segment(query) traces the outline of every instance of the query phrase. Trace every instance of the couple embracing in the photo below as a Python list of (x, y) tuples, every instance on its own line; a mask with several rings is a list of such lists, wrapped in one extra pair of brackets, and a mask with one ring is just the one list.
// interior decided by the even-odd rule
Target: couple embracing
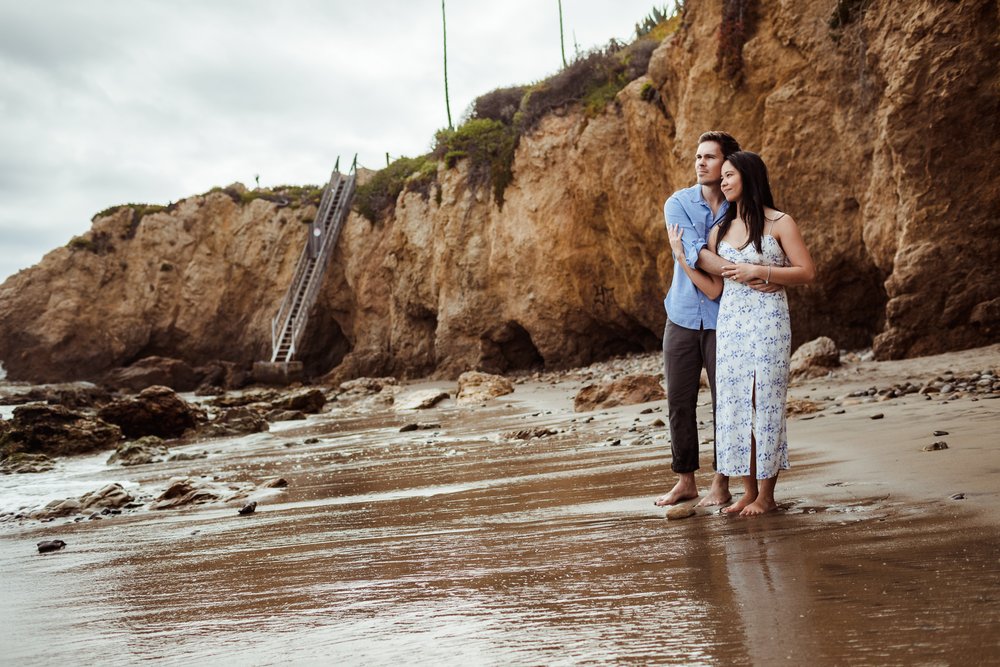
[[(674, 505), (700, 496), (694, 473), (699, 467), (696, 407), (702, 367), (706, 369), (712, 394), (715, 431), (715, 473), (709, 492), (697, 505), (729, 505), (721, 511), (746, 516), (763, 514), (777, 509), (774, 493), (779, 471), (788, 468), (785, 408), (789, 370), (791, 335), (785, 287), (809, 283), (816, 275), (813, 262), (792, 216), (775, 208), (765, 165), (758, 154), (741, 150), (737, 141), (725, 132), (714, 131), (701, 134), (695, 157), (697, 184), (672, 194), (663, 208), (674, 261), (673, 280), (665, 301), (668, 318), (664, 332), (663, 349), (674, 472), (679, 476), (674, 487), (654, 502), (658, 506)], [(744, 494), (730, 505), (729, 477), (744, 478)]]

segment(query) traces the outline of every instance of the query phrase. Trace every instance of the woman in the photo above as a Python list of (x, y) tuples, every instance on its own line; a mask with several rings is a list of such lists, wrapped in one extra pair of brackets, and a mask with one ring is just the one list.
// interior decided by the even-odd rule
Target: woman
[[(712, 231), (707, 246), (730, 263), (723, 268), (722, 279), (680, 264), (699, 288), (711, 298), (723, 287), (717, 330), (717, 388), (716, 445), (719, 473), (730, 476), (743, 476), (745, 492), (740, 500), (722, 511), (747, 516), (763, 514), (776, 509), (774, 491), (779, 471), (788, 468), (785, 415), (791, 336), (786, 291), (760, 292), (748, 286), (754, 280), (782, 286), (805, 284), (815, 279), (815, 267), (793, 217), (775, 209), (766, 167), (757, 154), (743, 150), (730, 156), (723, 165), (721, 189), (730, 205), (722, 221)], [(672, 248), (681, 257), (679, 231), (675, 228), (668, 230)]]

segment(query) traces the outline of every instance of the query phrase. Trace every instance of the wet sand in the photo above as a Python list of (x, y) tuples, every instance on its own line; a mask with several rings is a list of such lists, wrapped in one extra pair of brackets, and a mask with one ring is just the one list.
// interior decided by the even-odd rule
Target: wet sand
[[(666, 521), (652, 502), (670, 483), (667, 429), (651, 425), (665, 416), (665, 401), (575, 414), (571, 400), (589, 373), (551, 374), (517, 384), (516, 392), (480, 406), (444, 405), (421, 412), (336, 410), (262, 435), (190, 445), (211, 452), (205, 460), (109, 469), (103, 476), (155, 490), (172, 475), (204, 473), (229, 481), (255, 481), (280, 474), (290, 487), (261, 497), (257, 513), (243, 518), (224, 505), (137, 512), (100, 521), (0, 524), (0, 653), (8, 664), (196, 663), (255, 665), (286, 664), (996, 664), (1000, 657), (1000, 524), (996, 510), (1000, 486), (1000, 401), (910, 397), (860, 404), (835, 399), (852, 391), (930, 375), (1000, 367), (1000, 345), (980, 350), (902, 362), (853, 364), (830, 377), (793, 386), (792, 398), (817, 401), (824, 410), (789, 421), (791, 463), (778, 485), (779, 512), (749, 520), (702, 510), (688, 520)], [(59, 553), (38, 555), (35, 541), (60, 538), (70, 545)], [(520, 441), (501, 433), (546, 427), (556, 434)], [(400, 433), (400, 426), (416, 421), (440, 423), (440, 428)], [(710, 479), (711, 444), (703, 445), (701, 483)], [(946, 451), (921, 451), (936, 439), (949, 442)], [(411, 388), (455, 388), (449, 383), (421, 383)], [(700, 417), (712, 417), (706, 391)]]

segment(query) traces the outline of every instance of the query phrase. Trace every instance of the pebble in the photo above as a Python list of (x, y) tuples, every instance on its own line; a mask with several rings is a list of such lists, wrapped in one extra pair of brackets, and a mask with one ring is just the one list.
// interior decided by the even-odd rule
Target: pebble
[(256, 501), (251, 501), (238, 510), (238, 515), (248, 515), (254, 513), (257, 505)]
[(877, 413), (870, 416), (870, 419), (875, 420), (881, 419), (885, 417), (883, 413)]
[(658, 418), (659, 419), (654, 420), (651, 425), (654, 427), (662, 427), (666, 425), (664, 421), (663, 420)]
[(945, 441), (938, 441), (924, 447), (922, 451), (938, 451), (950, 448)]
[(932, 434), (933, 436), (938, 437), (949, 435), (949, 432), (941, 430), (934, 430)]
[(950, 499), (955, 500), (964, 500), (967, 494), (963, 493), (957, 493), (950, 496)]
[(665, 518), (669, 520), (678, 520), (688, 518), (695, 515), (696, 511), (693, 507), (688, 505), (689, 506), (684, 506), (674, 507), (668, 510), (665, 515)]

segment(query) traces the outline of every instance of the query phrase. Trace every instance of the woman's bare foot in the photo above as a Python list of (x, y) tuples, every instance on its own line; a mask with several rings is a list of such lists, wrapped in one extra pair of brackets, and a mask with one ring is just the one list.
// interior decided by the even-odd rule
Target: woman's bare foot
[(740, 511), (740, 516), (755, 516), (765, 514), (774, 511), (777, 507), (776, 502), (772, 499), (768, 499), (761, 496), (757, 496), (759, 497)]
[(716, 474), (713, 480), (712, 485), (706, 497), (697, 504), (697, 507), (715, 506), (724, 505), (731, 501), (732, 496), (729, 490), (729, 478), (722, 475)]
[(654, 506), (661, 507), (676, 504), (680, 502), (698, 497), (699, 493), (695, 482), (693, 473), (689, 475), (682, 475), (680, 479), (668, 493), (661, 496), (654, 502)]
[(744, 509), (755, 502), (757, 498), (757, 494), (744, 493), (742, 497), (734, 504), (720, 510), (724, 513), (729, 514), (742, 513)]

